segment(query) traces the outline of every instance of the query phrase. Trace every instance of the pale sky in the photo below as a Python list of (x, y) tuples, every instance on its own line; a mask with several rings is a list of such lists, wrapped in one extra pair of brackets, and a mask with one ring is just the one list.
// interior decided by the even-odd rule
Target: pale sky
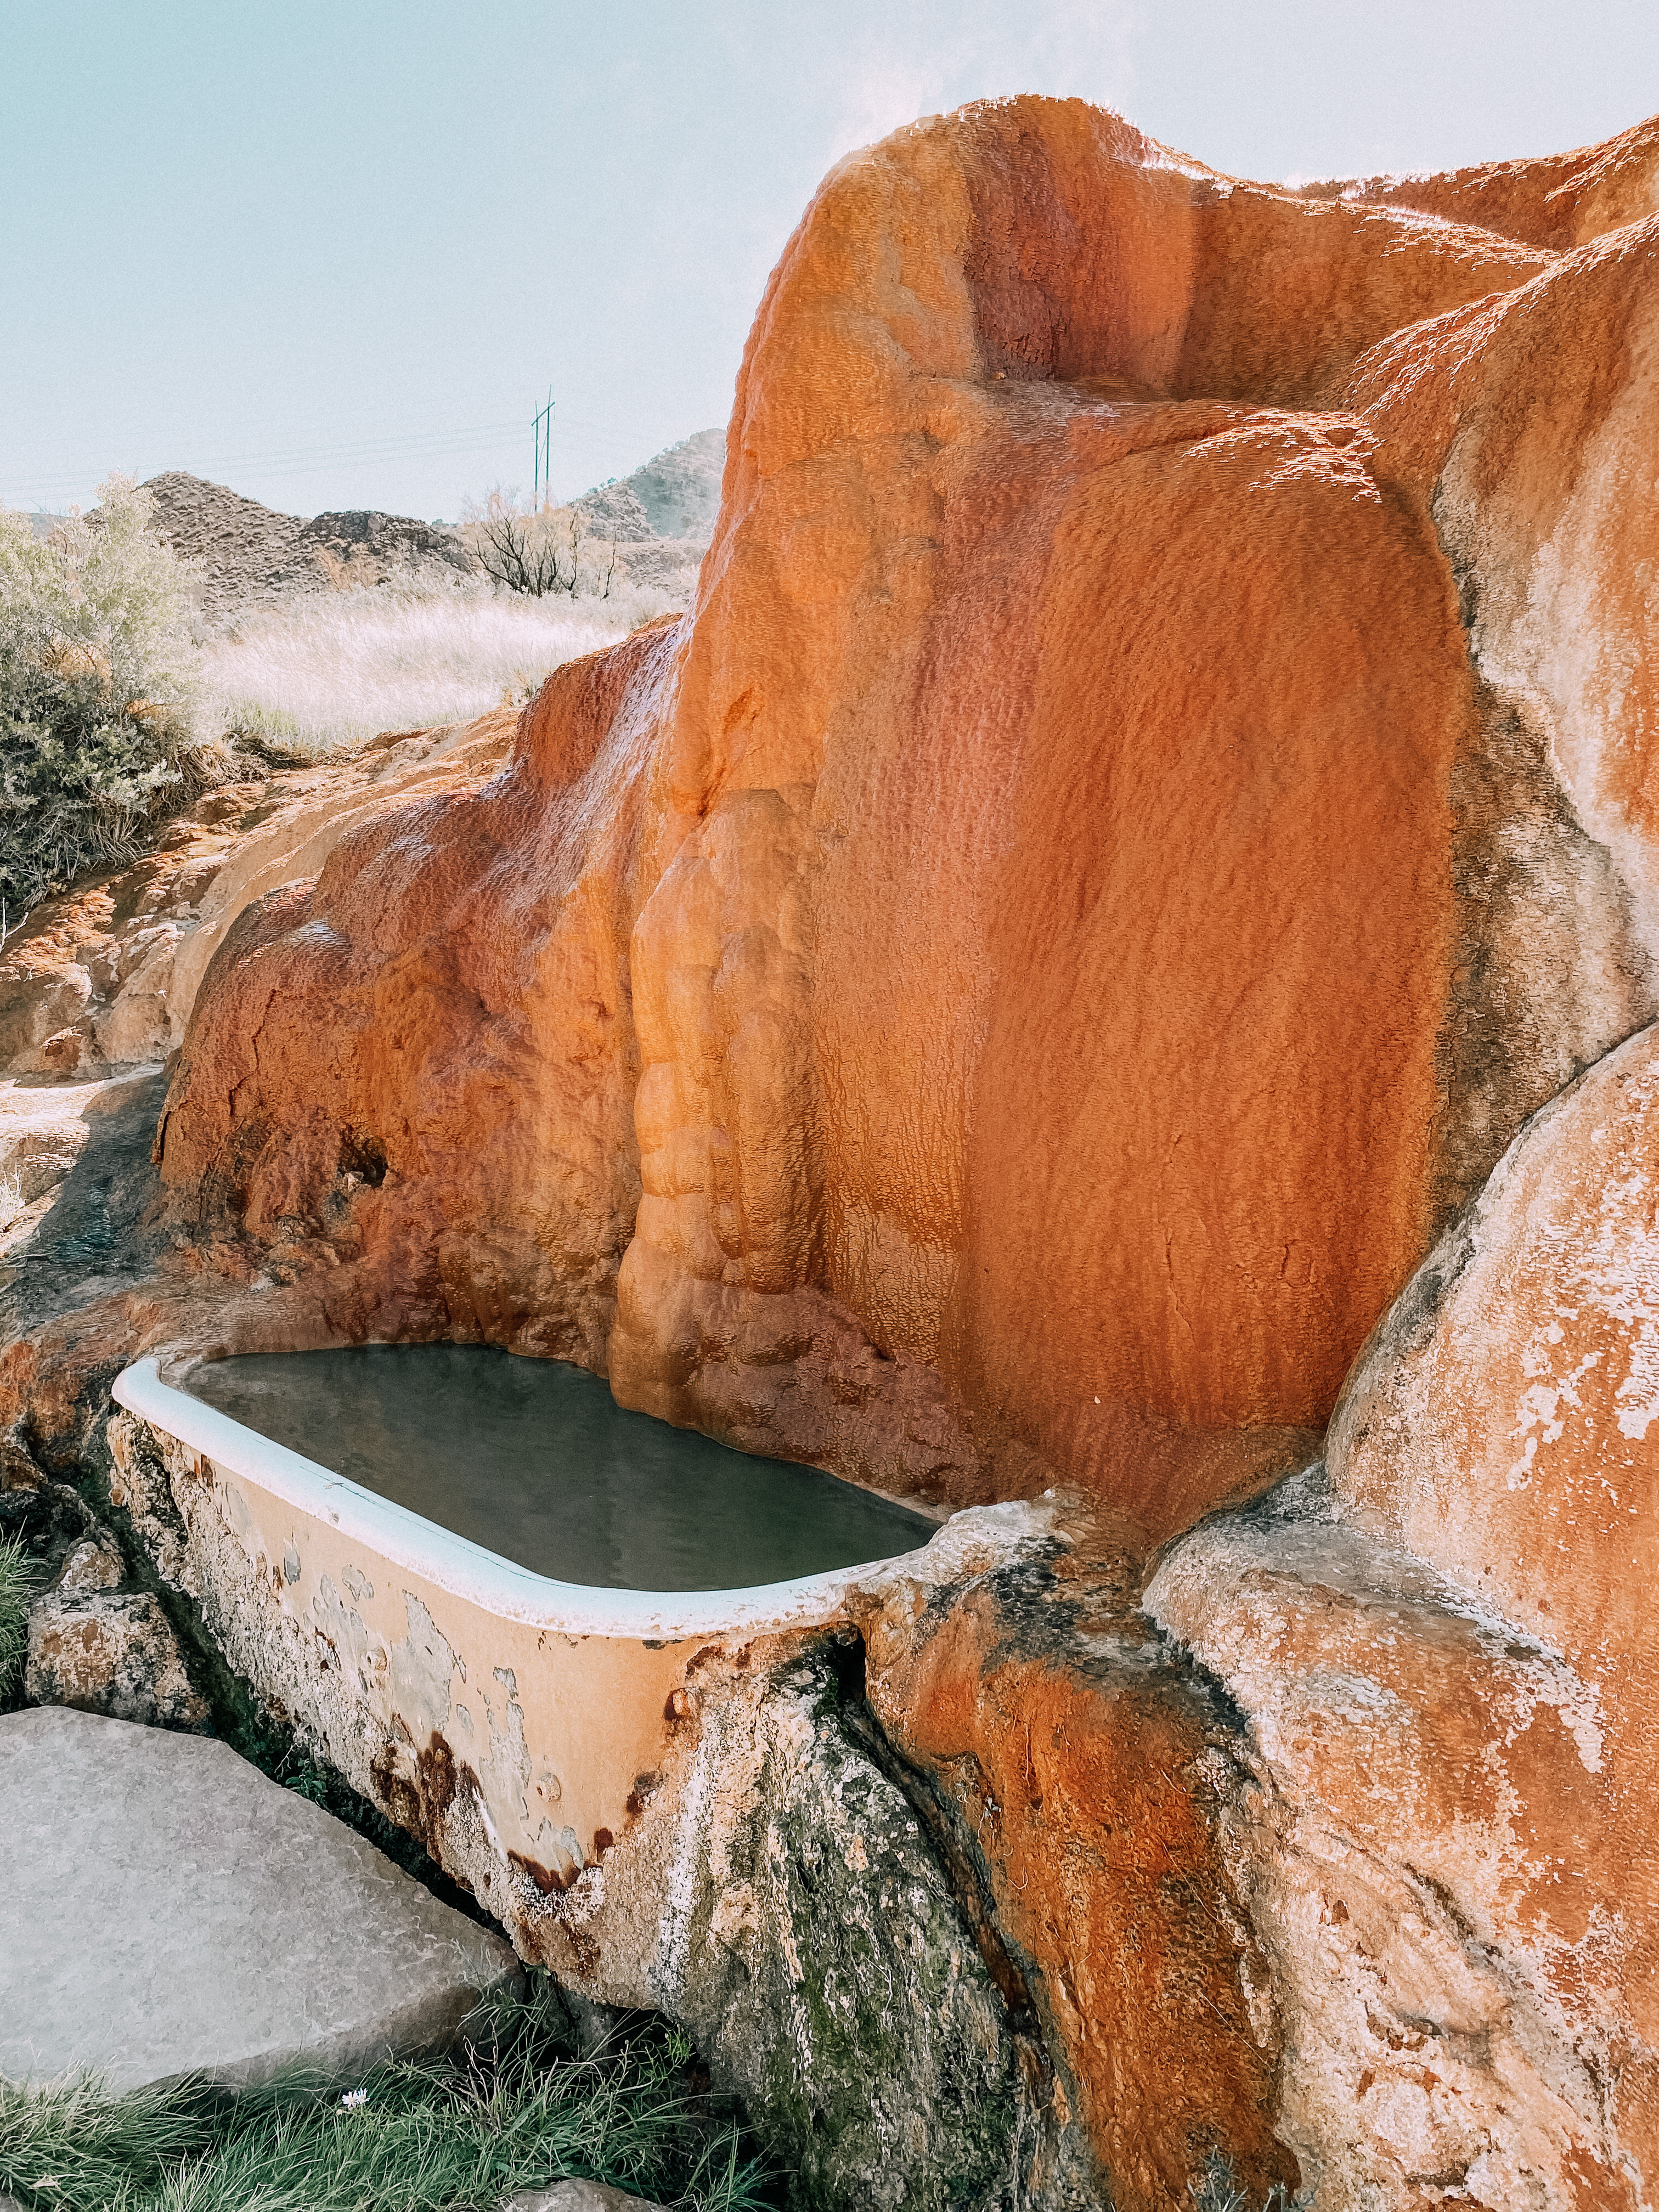
[(531, 416), (553, 390), (555, 487), (570, 495), (727, 416), (742, 343), (765, 278), (817, 181), (838, 156), (923, 113), (1018, 90), (1078, 94), (1121, 111), (1153, 136), (1235, 173), (1264, 179), (1442, 167), (1592, 143), (1659, 110), (1659, 0), (592, 0), (581, 6), (514, 0), (0, 0), (0, 501), (33, 509), (88, 502), (100, 476), (185, 468), (298, 514), (357, 505), (453, 519), (465, 496), (531, 480)]

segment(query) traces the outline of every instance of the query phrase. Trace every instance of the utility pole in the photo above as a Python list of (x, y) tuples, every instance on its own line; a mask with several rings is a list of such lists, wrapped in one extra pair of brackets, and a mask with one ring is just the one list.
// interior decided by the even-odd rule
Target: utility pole
[(535, 453), (534, 484), (532, 507), (538, 510), (544, 497), (550, 499), (551, 431), (554, 404), (550, 385), (546, 406), (534, 417)]

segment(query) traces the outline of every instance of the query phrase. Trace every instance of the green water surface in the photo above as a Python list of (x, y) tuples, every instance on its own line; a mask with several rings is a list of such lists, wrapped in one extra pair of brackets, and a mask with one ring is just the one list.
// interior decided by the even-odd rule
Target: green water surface
[(695, 1592), (763, 1584), (881, 1559), (916, 1548), (935, 1533), (935, 1522), (812, 1468), (744, 1454), (617, 1405), (601, 1380), (563, 1362), (522, 1358), (491, 1347), (426, 1344), (239, 1356), (198, 1365), (184, 1382), (190, 1394), (269, 1438), (511, 1561), (562, 1582), (610, 1588)]

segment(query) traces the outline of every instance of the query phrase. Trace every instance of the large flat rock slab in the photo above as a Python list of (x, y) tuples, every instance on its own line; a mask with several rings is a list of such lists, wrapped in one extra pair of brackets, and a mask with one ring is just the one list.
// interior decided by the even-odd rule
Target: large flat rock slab
[(439, 1901), (364, 1840), (315, 1805), (272, 1783), (222, 1743), (54, 1707), (0, 1717), (0, 1806), (3, 1806), (7, 1867), (0, 1891), (0, 2078), (16, 2082), (93, 2070), (118, 2092), (199, 2071), (230, 2086), (258, 2081), (295, 2063), (327, 2077), (350, 2075), (386, 2057), (445, 2044), (483, 1991), (518, 1973), (510, 1946)]

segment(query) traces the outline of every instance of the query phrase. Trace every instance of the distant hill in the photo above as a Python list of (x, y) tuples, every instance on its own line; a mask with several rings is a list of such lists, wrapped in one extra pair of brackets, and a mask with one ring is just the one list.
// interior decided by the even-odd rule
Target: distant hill
[(689, 605), (718, 512), (726, 433), (711, 428), (698, 433), (658, 454), (628, 476), (592, 489), (574, 503), (592, 536), (615, 543), (620, 562), (633, 582), (670, 592)]
[(700, 538), (706, 543), (712, 536), (719, 507), (726, 447), (726, 432), (719, 428), (697, 433), (660, 453), (622, 481), (638, 499), (654, 535), (672, 538)]
[(269, 508), (218, 484), (179, 471), (148, 480), (155, 527), (181, 556), (201, 563), (199, 589), (204, 612), (211, 619), (227, 618), (291, 595), (357, 582), (367, 584), (474, 571), (475, 562), (457, 533), (415, 519), (369, 511), (338, 511), (306, 520)]

